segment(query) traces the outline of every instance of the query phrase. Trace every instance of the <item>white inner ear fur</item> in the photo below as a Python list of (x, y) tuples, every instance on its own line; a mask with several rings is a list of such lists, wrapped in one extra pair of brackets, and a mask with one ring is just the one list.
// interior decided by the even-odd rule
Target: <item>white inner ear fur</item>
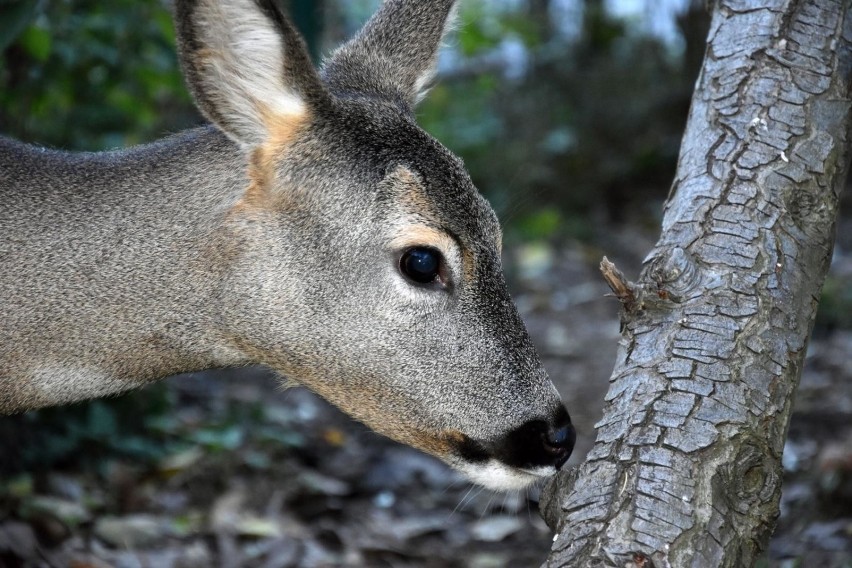
[(306, 103), (298, 93), (285, 84), (284, 69), (285, 49), (279, 33), (272, 22), (260, 11), (252, 0), (230, 0), (226, 2), (206, 0), (198, 7), (198, 38), (204, 46), (202, 80), (208, 84), (206, 90), (215, 101), (218, 110), (236, 131), (232, 133), (240, 143), (250, 146), (260, 144), (266, 139), (269, 114), (287, 116), (302, 115), (307, 112)]
[[(442, 45), (436, 51), (429, 65), (417, 79), (414, 86), (413, 99), (415, 105), (418, 105), (427, 95), (432, 82), (437, 72), (437, 65)], [(456, 2), (451, 9), (444, 26), (441, 40), (445, 41), (449, 34), (458, 28), (459, 16), (459, 2)]]

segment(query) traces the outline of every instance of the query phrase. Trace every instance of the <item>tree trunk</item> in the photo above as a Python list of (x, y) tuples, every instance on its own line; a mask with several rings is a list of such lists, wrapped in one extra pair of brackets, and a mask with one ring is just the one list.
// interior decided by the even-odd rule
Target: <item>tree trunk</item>
[(647, 258), (637, 284), (609, 276), (615, 290), (621, 286), (623, 333), (595, 445), (580, 468), (557, 476), (545, 489), (541, 510), (557, 534), (546, 566), (611, 567), (751, 566), (765, 548), (778, 515), (782, 473), (781, 454), (820, 291), (830, 263), (840, 191), (845, 182), (850, 153), (851, 0), (718, 0), (715, 5), (705, 59), (693, 100), (675, 180), (665, 210), (661, 239)]

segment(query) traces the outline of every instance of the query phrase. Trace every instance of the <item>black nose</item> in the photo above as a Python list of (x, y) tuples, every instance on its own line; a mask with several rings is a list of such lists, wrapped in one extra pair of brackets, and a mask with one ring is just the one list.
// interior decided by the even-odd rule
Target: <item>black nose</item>
[(576, 432), (570, 421), (570, 417), (564, 409), (560, 409), (553, 418), (546, 420), (535, 420), (527, 422), (504, 437), (501, 443), (497, 444), (497, 449), (495, 457), (510, 465), (522, 468), (532, 468), (552, 466), (558, 469), (562, 467), (571, 455), (576, 439)]

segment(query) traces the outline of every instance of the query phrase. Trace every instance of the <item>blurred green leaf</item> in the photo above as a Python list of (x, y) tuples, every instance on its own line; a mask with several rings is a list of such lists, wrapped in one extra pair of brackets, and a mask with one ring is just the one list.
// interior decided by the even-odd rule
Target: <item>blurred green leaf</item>
[(94, 401), (88, 406), (89, 410), (88, 421), (86, 431), (88, 436), (95, 439), (106, 440), (117, 434), (117, 419), (114, 409), (108, 406), (102, 401)]
[(43, 28), (36, 26), (29, 26), (21, 35), (19, 40), (21, 45), (28, 54), (36, 60), (42, 62), (46, 61), (50, 55), (52, 43), (49, 31)]
[(546, 208), (525, 216), (520, 219), (517, 223), (517, 228), (524, 240), (545, 240), (549, 238), (554, 237), (562, 224), (562, 215), (556, 208)]
[(245, 464), (255, 469), (262, 470), (268, 469), (271, 467), (272, 463), (270, 456), (266, 453), (258, 451), (249, 451), (245, 453), (243, 460)]
[(8, 495), (15, 498), (22, 498), (32, 495), (34, 491), (34, 485), (32, 475), (28, 474), (21, 474), (6, 481), (0, 484), (0, 495)]
[(535, 47), (542, 42), (537, 25), (527, 17), (523, 15), (515, 13), (510, 13), (501, 18), (501, 36), (505, 37), (510, 35), (518, 38), (528, 47)]
[(239, 447), (243, 443), (244, 433), (241, 427), (235, 425), (224, 428), (211, 428), (198, 430), (192, 433), (190, 437), (191, 439), (211, 451), (215, 452), (219, 452), (227, 450), (233, 450)]
[(255, 430), (252, 434), (261, 442), (265, 442), (273, 446), (286, 448), (303, 446), (305, 442), (304, 438), (298, 433), (292, 430), (286, 428), (266, 426)]
[(852, 329), (852, 286), (850, 286), (849, 278), (844, 278), (829, 274), (822, 289), (820, 302), (815, 325), (819, 327)]

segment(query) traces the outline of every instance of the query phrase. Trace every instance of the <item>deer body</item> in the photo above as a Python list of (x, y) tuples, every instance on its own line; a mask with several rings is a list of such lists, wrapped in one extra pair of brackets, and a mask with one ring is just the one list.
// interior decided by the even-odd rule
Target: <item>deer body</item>
[(69, 154), (0, 139), (0, 296), (4, 305), (0, 329), (0, 414), (118, 393), (176, 373), (259, 363), (303, 384), (379, 432), (440, 457), (482, 484), (497, 488), (520, 487), (564, 464), (574, 444), (569, 418), (539, 362), (505, 287), (500, 266), (500, 230), (493, 212), (472, 185), (459, 160), (415, 125), (411, 109), (426, 84), (452, 1), (388, 0), (363, 31), (328, 60), (321, 75), (314, 70), (297, 33), (273, 2), (257, 0), (189, 0), (176, 2), (176, 18), (184, 70), (199, 107), (215, 125), (185, 132), (147, 146), (99, 154)]

